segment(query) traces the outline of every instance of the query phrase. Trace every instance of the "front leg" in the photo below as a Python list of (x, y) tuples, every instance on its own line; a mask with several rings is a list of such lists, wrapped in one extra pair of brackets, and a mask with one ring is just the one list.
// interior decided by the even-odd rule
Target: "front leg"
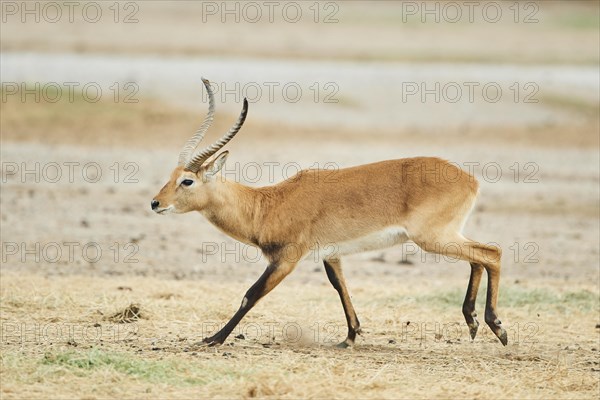
[(298, 262), (282, 261), (277, 261), (270, 264), (261, 276), (249, 289), (246, 293), (238, 310), (226, 325), (214, 335), (202, 341), (210, 346), (222, 344), (241, 320), (252, 308), (256, 303), (276, 286), (288, 275), (292, 272)]

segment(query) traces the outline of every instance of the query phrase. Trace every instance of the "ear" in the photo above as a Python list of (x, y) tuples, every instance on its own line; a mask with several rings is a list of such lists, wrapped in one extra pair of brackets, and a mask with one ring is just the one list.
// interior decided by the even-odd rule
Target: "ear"
[(224, 165), (229, 153), (228, 151), (224, 151), (206, 165), (206, 166), (203, 170), (202, 174), (205, 179), (211, 178), (221, 170)]

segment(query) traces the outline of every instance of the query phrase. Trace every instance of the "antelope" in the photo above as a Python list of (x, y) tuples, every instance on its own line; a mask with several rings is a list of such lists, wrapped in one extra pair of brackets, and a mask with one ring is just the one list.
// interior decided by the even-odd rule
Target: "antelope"
[(238, 132), (247, 117), (248, 103), (244, 98), (242, 111), (237, 121), (223, 137), (204, 149), (196, 150), (213, 120), (215, 108), (214, 97), (209, 80), (202, 79), (210, 99), (208, 112), (201, 126), (187, 142), (179, 155), (178, 165), (172, 172), (169, 180), (151, 202), (151, 209), (159, 214), (198, 212), (224, 233), (241, 242), (258, 247), (268, 261), (267, 269), (247, 291), (238, 309), (226, 325), (214, 335), (202, 340), (203, 345), (221, 345), (245, 315), (266, 295), (278, 285), (315, 246), (322, 250), (319, 254), (329, 281), (338, 293), (344, 310), (348, 331), (346, 339), (337, 346), (352, 347), (361, 328), (342, 273), (341, 256), (353, 253), (390, 247), (411, 240), (425, 251), (440, 254), (469, 262), (471, 267), (470, 277), (462, 309), (472, 340), (476, 336), (479, 326), (475, 305), (481, 279), (485, 269), (488, 278), (485, 312), (485, 321), (503, 345), (507, 345), (507, 333), (497, 316), (496, 310), (500, 273), (500, 248), (467, 239), (461, 233), (480, 189), (476, 178), (449, 162), (438, 158), (420, 157), (384, 161), (337, 170), (335, 180), (320, 179), (318, 169), (301, 170), (297, 175), (272, 186), (251, 187), (217, 176), (228, 156), (228, 150), (215, 156)]

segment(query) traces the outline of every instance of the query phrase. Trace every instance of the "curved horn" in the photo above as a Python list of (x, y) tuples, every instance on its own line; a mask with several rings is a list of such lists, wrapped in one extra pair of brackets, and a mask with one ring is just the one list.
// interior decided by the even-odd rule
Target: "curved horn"
[(202, 124), (193, 136), (187, 141), (180, 154), (179, 157), (178, 165), (183, 166), (190, 160), (192, 153), (203, 139), (205, 134), (212, 123), (213, 122), (215, 109), (214, 96), (209, 82), (206, 78), (201, 78), (206, 88), (209, 98), (209, 110)]
[(246, 118), (248, 109), (248, 102), (246, 98), (244, 98), (243, 107), (240, 115), (237, 121), (227, 134), (210, 146), (199, 152), (186, 164), (186, 169), (197, 172), (205, 161), (228, 143), (238, 132), (242, 126)]

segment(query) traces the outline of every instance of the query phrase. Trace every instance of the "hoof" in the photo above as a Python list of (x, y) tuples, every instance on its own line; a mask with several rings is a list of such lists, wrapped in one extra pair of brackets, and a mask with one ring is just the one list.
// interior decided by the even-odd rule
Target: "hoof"
[(205, 337), (201, 343), (201, 345), (210, 347), (219, 346), (223, 344), (224, 340), (221, 339), (214, 336), (212, 337), (206, 338)]
[(485, 317), (486, 322), (492, 331), (497, 336), (501, 343), (505, 346), (508, 344), (508, 336), (506, 330), (502, 326), (501, 321), (492, 313), (488, 314), (486, 311), (486, 319)]
[(479, 325), (478, 321), (474, 319), (474, 323), (470, 324), (468, 324), (469, 328), (469, 332), (472, 340), (474, 340), (478, 331)]
[(479, 322), (476, 317), (477, 317), (477, 313), (474, 311), (468, 311), (467, 309), (463, 308), (463, 314), (465, 318), (465, 320), (469, 328), (469, 332), (472, 340), (474, 340), (478, 331), (479, 326)]
[(502, 328), (499, 328), (498, 332), (496, 334), (501, 343), (505, 346), (508, 344), (508, 336), (506, 330)]
[(353, 347), (353, 343), (349, 342), (349, 341), (347, 338), (346, 340), (336, 345), (335, 347), (338, 348), (344, 349)]
[(196, 342), (187, 347), (186, 347), (184, 351), (189, 352), (197, 350), (201, 348), (208, 347), (208, 345), (206, 342), (202, 341), (198, 342)]

